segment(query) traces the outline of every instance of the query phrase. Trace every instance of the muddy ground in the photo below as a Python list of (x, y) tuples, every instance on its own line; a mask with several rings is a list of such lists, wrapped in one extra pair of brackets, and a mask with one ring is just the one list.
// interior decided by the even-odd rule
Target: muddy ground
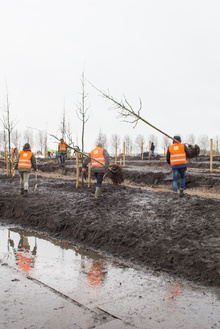
[(76, 189), (75, 161), (70, 159), (64, 167), (56, 163), (38, 162), (38, 188), (34, 191), (35, 175), (31, 175), (30, 181), (29, 196), (25, 198), (19, 194), (19, 177), (17, 173), (13, 179), (8, 178), (4, 169), (4, 162), (0, 163), (0, 178), (1, 182), (0, 199), (0, 214), (2, 223), (12, 223), (34, 230), (41, 231), (48, 235), (79, 244), (86, 248), (97, 250), (103, 253), (140, 266), (168, 272), (207, 285), (220, 287), (220, 173), (216, 171), (220, 166), (220, 159), (216, 157), (213, 163), (214, 172), (209, 173), (210, 166), (208, 157), (201, 157), (196, 161), (191, 159), (187, 173), (185, 197), (173, 201), (171, 187), (172, 181), (171, 172), (165, 160), (154, 160), (126, 159), (126, 165), (123, 169), (125, 181), (122, 185), (114, 186), (108, 178), (104, 180), (101, 198), (97, 202), (94, 198), (95, 180), (89, 190), (86, 184)]

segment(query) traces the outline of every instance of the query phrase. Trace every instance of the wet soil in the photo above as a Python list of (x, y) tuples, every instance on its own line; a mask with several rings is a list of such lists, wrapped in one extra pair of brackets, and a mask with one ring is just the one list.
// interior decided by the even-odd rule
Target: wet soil
[(165, 161), (160, 160), (148, 161), (143, 161), (136, 159), (129, 159), (123, 169), (125, 181), (122, 185), (114, 185), (107, 177), (104, 182), (100, 199), (94, 200), (95, 180), (89, 189), (86, 184), (76, 189), (75, 164), (73, 160), (68, 161), (63, 167), (57, 163), (38, 163), (38, 190), (34, 190), (35, 176), (31, 174), (30, 181), (29, 196), (25, 198), (19, 194), (19, 177), (17, 173), (12, 180), (7, 177), (4, 169), (0, 171), (1, 188), (0, 195), (0, 211), (1, 221), (20, 225), (24, 227), (39, 231), (62, 240), (78, 243), (84, 247), (96, 250), (128, 262), (159, 271), (165, 271), (203, 284), (220, 287), (220, 174), (217, 170), (220, 165), (219, 159), (216, 158), (214, 172), (209, 172), (209, 159), (190, 161), (186, 179), (186, 192), (184, 197), (174, 200), (172, 196), (172, 179), (171, 172)]

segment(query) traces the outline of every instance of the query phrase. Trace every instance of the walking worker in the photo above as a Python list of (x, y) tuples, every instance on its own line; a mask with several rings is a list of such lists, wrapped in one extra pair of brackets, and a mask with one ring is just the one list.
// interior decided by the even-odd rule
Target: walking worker
[(20, 151), (14, 165), (14, 169), (18, 169), (18, 170), (20, 177), (20, 184), (21, 194), (27, 197), (29, 184), (28, 183), (31, 170), (32, 166), (35, 171), (37, 170), (36, 161), (36, 159), (32, 151), (31, 152), (31, 147), (29, 143), (26, 143), (24, 146), (22, 151)]
[(175, 199), (178, 198), (178, 176), (179, 174), (181, 179), (180, 182), (180, 197), (184, 196), (185, 180), (186, 171), (187, 165), (187, 161), (186, 156), (190, 157), (190, 152), (188, 148), (187, 148), (185, 144), (181, 143), (181, 139), (180, 136), (174, 136), (175, 141), (173, 141), (173, 144), (168, 147), (166, 159), (167, 159), (167, 163), (171, 165), (172, 171), (172, 177), (173, 179), (172, 184), (173, 192), (173, 196)]
[(62, 137), (60, 140), (60, 142), (58, 148), (59, 155), (61, 163), (65, 164), (65, 159), (67, 155), (67, 148), (66, 141), (65, 143)]
[(153, 157), (154, 155), (155, 146), (153, 142), (151, 144), (151, 153)]
[(101, 188), (104, 176), (108, 169), (109, 165), (109, 154), (106, 149), (104, 149), (102, 144), (98, 143), (96, 148), (93, 149), (90, 154), (90, 157), (86, 158), (82, 169), (83, 174), (86, 170), (87, 166), (91, 161), (92, 167), (92, 172), (95, 176), (97, 180), (95, 193), (95, 197), (96, 199), (100, 196), (101, 192)]

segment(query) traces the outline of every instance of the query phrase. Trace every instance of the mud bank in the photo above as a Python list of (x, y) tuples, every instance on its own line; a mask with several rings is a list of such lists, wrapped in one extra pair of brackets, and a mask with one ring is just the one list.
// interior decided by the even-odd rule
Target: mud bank
[[(125, 172), (125, 178), (137, 183), (135, 188), (124, 185), (114, 186), (107, 179), (103, 184), (102, 196), (98, 201), (94, 201), (94, 184), (89, 190), (86, 186), (75, 189), (75, 176), (71, 179), (53, 178), (38, 175), (38, 189), (34, 192), (34, 176), (31, 176), (29, 196), (25, 198), (19, 195), (19, 178), (17, 174), (12, 182), (6, 177), (5, 172), (1, 172), (0, 215), (4, 222), (18, 224), (31, 229), (40, 231), (63, 240), (78, 243), (87, 248), (101, 251), (109, 255), (146, 267), (150, 267), (159, 271), (164, 270), (173, 274), (205, 284), (215, 286), (220, 286), (220, 216), (219, 212), (220, 206), (220, 200), (213, 198), (205, 198), (186, 194), (185, 197), (174, 201), (172, 197), (172, 192), (151, 191), (138, 188), (138, 176), (141, 172), (127, 168)], [(158, 178), (159, 173), (155, 169), (149, 173), (141, 173), (142, 177), (141, 184), (145, 183), (143, 177), (146, 177), (146, 185), (149, 177), (155, 182)], [(219, 176), (215, 178), (207, 173), (206, 179), (209, 183), (214, 182), (219, 185)], [(165, 169), (165, 178), (159, 181), (172, 183), (169, 170)], [(201, 175), (192, 174), (197, 185), (205, 179), (205, 173), (202, 181)], [(64, 168), (59, 168), (60, 175), (64, 174)]]

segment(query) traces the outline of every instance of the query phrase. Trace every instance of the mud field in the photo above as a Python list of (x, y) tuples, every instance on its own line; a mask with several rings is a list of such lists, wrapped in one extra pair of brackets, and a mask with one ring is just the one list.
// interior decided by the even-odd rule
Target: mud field
[(114, 185), (107, 177), (104, 181), (100, 200), (94, 200), (95, 180), (89, 190), (86, 183), (76, 189), (76, 171), (74, 159), (67, 161), (66, 165), (62, 166), (57, 163), (38, 162), (38, 180), (37, 190), (34, 190), (35, 180), (35, 175), (31, 175), (30, 180), (29, 194), (27, 199), (20, 195), (18, 172), (13, 179), (7, 177), (3, 162), (0, 163), (0, 178), (1, 182), (0, 199), (0, 214), (2, 223), (15, 224), (67, 241), (77, 243), (86, 248), (96, 250), (124, 261), (159, 271), (165, 271), (203, 284), (220, 287), (220, 172), (216, 172), (220, 165), (220, 159), (216, 157), (213, 163), (213, 173), (209, 172), (209, 157), (201, 157), (196, 161), (190, 161), (187, 173), (185, 197), (173, 200), (171, 186), (172, 182), (171, 171), (165, 161), (157, 159), (151, 161), (134, 159), (126, 160), (126, 165), (123, 169), (125, 182), (121, 185)]

